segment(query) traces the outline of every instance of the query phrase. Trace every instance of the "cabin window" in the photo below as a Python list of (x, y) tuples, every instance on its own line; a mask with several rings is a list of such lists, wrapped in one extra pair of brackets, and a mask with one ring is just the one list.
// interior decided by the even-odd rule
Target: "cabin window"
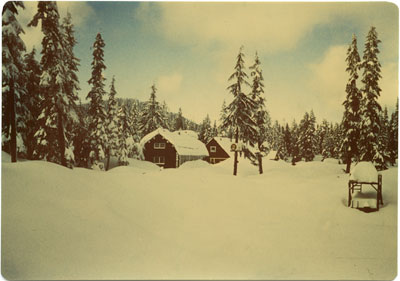
[(165, 164), (165, 157), (163, 156), (154, 156), (153, 159), (153, 163), (158, 164)]
[(154, 149), (165, 149), (165, 143), (154, 143)]
[(210, 152), (216, 152), (216, 146), (210, 146)]

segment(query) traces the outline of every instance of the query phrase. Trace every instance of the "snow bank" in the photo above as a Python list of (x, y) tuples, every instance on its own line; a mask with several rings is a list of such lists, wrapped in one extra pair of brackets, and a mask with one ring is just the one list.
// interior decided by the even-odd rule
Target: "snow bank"
[[(343, 165), (317, 162), (306, 162), (293, 166), (283, 161), (264, 161), (264, 175), (258, 175), (258, 168), (240, 157), (237, 177), (232, 176), (233, 163), (231, 159), (203, 169), (166, 169), (160, 172), (136, 173), (133, 166), (115, 168), (117, 172), (103, 172), (76, 168), (72, 170), (45, 161), (32, 161), (2, 164), (2, 273), (5, 278), (15, 280), (108, 279), (283, 279), (386, 280), (395, 278), (397, 265), (397, 168), (384, 171), (384, 206), (377, 212), (367, 214), (347, 207), (347, 175), (342, 172)], [(137, 167), (150, 168), (151, 163), (137, 162)]]
[(352, 180), (360, 182), (377, 182), (378, 180), (378, 173), (374, 165), (370, 162), (360, 162), (351, 170), (350, 175), (350, 180)]
[(179, 168), (180, 169), (184, 169), (201, 168), (206, 168), (210, 167), (210, 164), (207, 162), (203, 160), (196, 160), (192, 161), (188, 161), (182, 164)]

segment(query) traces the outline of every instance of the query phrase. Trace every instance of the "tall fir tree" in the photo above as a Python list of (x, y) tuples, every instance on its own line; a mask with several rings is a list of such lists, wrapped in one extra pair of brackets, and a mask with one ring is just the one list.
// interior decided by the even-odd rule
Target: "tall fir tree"
[(110, 157), (115, 154), (118, 146), (118, 119), (117, 112), (118, 114), (117, 102), (115, 97), (117, 93), (115, 87), (115, 77), (113, 77), (111, 83), (108, 101), (107, 104), (106, 128), (106, 132), (108, 141), (105, 149), (106, 155), (107, 160), (105, 169), (107, 171), (109, 167)]
[(175, 124), (174, 128), (176, 131), (179, 130), (185, 130), (185, 121), (183, 117), (182, 110), (183, 109), (179, 108), (179, 111), (177, 116), (175, 120)]
[(381, 77), (381, 66), (378, 59), (379, 50), (377, 45), (381, 42), (378, 37), (375, 27), (371, 27), (366, 38), (362, 64), (363, 71), (362, 80), (363, 86), (362, 90), (363, 94), (361, 113), (361, 126), (359, 146), (360, 150), (360, 157), (362, 161), (372, 161), (381, 169), (385, 169), (385, 162), (384, 157), (379, 150), (380, 145), (379, 142), (379, 138), (381, 127), (379, 115), (381, 108), (377, 100), (380, 95), (381, 90), (379, 86), (379, 80)]
[(199, 140), (206, 144), (208, 143), (208, 142), (213, 136), (211, 124), (211, 121), (208, 114), (207, 115), (200, 126), (199, 139)]
[(91, 77), (88, 82), (91, 87), (86, 99), (89, 99), (89, 108), (88, 112), (89, 116), (89, 128), (90, 150), (89, 156), (91, 164), (98, 165), (105, 157), (105, 152), (104, 150), (108, 140), (106, 132), (106, 123), (105, 125), (106, 114), (103, 102), (103, 97), (106, 93), (104, 89), (105, 85), (104, 83), (105, 79), (103, 73), (106, 68), (104, 61), (104, 51), (105, 43), (100, 33), (97, 33), (93, 48), (92, 72)]
[(392, 114), (390, 119), (389, 126), (389, 134), (388, 147), (390, 163), (393, 165), (395, 165), (398, 158), (398, 106), (398, 101), (397, 99), (395, 110)]
[(2, 61), (3, 65), (2, 70), (2, 96), (3, 100), (2, 105), (2, 128), (4, 139), (9, 139), (11, 162), (17, 162), (17, 134), (23, 129), (25, 120), (23, 120), (26, 114), (26, 109), (23, 104), (23, 100), (25, 93), (23, 53), (25, 50), (25, 45), (20, 36), (24, 32), (16, 17), (18, 13), (18, 8), (24, 9), (24, 4), (20, 1), (9, 1), (4, 4), (2, 15)]
[[(229, 78), (229, 80), (234, 82), (227, 88), (233, 96), (233, 100), (227, 108), (227, 115), (222, 124), (222, 127), (227, 129), (232, 128), (235, 138), (235, 142), (238, 143), (240, 138), (245, 142), (252, 142), (257, 134), (256, 124), (252, 117), (256, 106), (254, 101), (244, 93), (243, 85), (250, 85), (247, 81), (248, 76), (245, 71), (244, 60), (243, 47), (241, 47), (238, 55), (234, 73)], [(234, 160), (234, 169), (233, 174), (237, 175), (237, 151), (235, 151)]]
[(59, 15), (56, 2), (52, 1), (38, 2), (38, 10), (31, 21), (27, 26), (37, 26), (41, 20), (41, 29), (44, 35), (42, 42), (41, 61), (42, 73), (40, 82), (41, 90), (41, 113), (38, 118), (39, 128), (35, 135), (38, 141), (38, 144), (36, 152), (40, 158), (44, 158), (48, 161), (59, 163), (64, 166), (72, 167), (74, 160), (74, 155), (72, 151), (70, 136), (67, 131), (67, 126), (76, 116), (74, 109), (76, 98), (75, 94), (70, 94), (71, 77), (64, 59), (69, 56), (68, 49), (68, 44), (65, 39), (65, 36), (59, 22)]
[(127, 108), (125, 104), (123, 104), (118, 111), (118, 146), (117, 150), (118, 162), (119, 165), (127, 165), (129, 164), (128, 159), (128, 153), (129, 155), (128, 149), (127, 140), (129, 136), (129, 123), (127, 113)]
[(360, 58), (357, 47), (357, 37), (353, 34), (352, 42), (347, 51), (347, 59), (346, 57), (347, 66), (346, 70), (349, 74), (349, 78), (346, 87), (346, 99), (343, 104), (345, 109), (342, 122), (344, 131), (344, 136), (341, 150), (343, 151), (346, 164), (346, 173), (350, 172), (351, 163), (353, 158), (359, 159), (358, 142), (360, 136), (361, 122), (361, 108), (360, 108), (362, 97), (361, 91), (357, 88), (358, 70), (360, 66)]
[(315, 117), (313, 111), (311, 111), (310, 114), (307, 111), (300, 123), (299, 130), (298, 146), (300, 151), (300, 156), (306, 161), (312, 161), (314, 158), (315, 154), (313, 148), (314, 139), (315, 135)]
[(139, 128), (143, 136), (159, 128), (166, 128), (165, 110), (160, 105), (156, 98), (156, 94), (157, 90), (154, 83), (151, 87), (150, 99), (146, 102), (144, 110), (142, 112), (140, 120), (140, 124)]
[(25, 54), (24, 60), (26, 77), (26, 82), (25, 86), (26, 90), (26, 97), (24, 100), (27, 110), (26, 121), (25, 119), (26, 125), (24, 129), (23, 138), (25, 144), (26, 150), (26, 155), (27, 159), (34, 159), (33, 154), (36, 147), (36, 140), (34, 136), (39, 127), (37, 122), (40, 112), (40, 106), (39, 108), (40, 100), (40, 84), (41, 68), (39, 63), (36, 59), (36, 50), (34, 47), (30, 53)]

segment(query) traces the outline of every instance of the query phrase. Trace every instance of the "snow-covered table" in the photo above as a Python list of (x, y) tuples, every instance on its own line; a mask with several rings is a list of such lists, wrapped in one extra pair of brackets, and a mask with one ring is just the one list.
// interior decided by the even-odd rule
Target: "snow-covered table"
[[(352, 170), (350, 174), (350, 178), (348, 184), (348, 206), (357, 208), (370, 207), (375, 207), (378, 211), (381, 203), (383, 206), (382, 189), (382, 175), (378, 174), (378, 173), (374, 165), (370, 162), (359, 162)], [(366, 194), (362, 192), (362, 185), (369, 185), (377, 192), (376, 199), (366, 196)], [(354, 195), (353, 195), (355, 191), (359, 191)]]

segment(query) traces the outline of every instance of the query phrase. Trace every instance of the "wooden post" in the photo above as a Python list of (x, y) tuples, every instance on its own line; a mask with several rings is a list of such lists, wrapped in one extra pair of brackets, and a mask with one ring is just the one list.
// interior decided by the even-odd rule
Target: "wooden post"
[(348, 186), (348, 207), (350, 206), (351, 202), (351, 193), (352, 185), (351, 181), (349, 181)]
[(257, 154), (259, 166), (259, 173), (262, 174), (263, 174), (262, 160), (262, 156), (260, 152), (257, 153)]
[(237, 161), (238, 155), (237, 149), (238, 147), (239, 131), (238, 127), (237, 129), (236, 127), (236, 132), (235, 137), (236, 147), (234, 157), (234, 168), (233, 175), (237, 176), (237, 167), (238, 159)]

